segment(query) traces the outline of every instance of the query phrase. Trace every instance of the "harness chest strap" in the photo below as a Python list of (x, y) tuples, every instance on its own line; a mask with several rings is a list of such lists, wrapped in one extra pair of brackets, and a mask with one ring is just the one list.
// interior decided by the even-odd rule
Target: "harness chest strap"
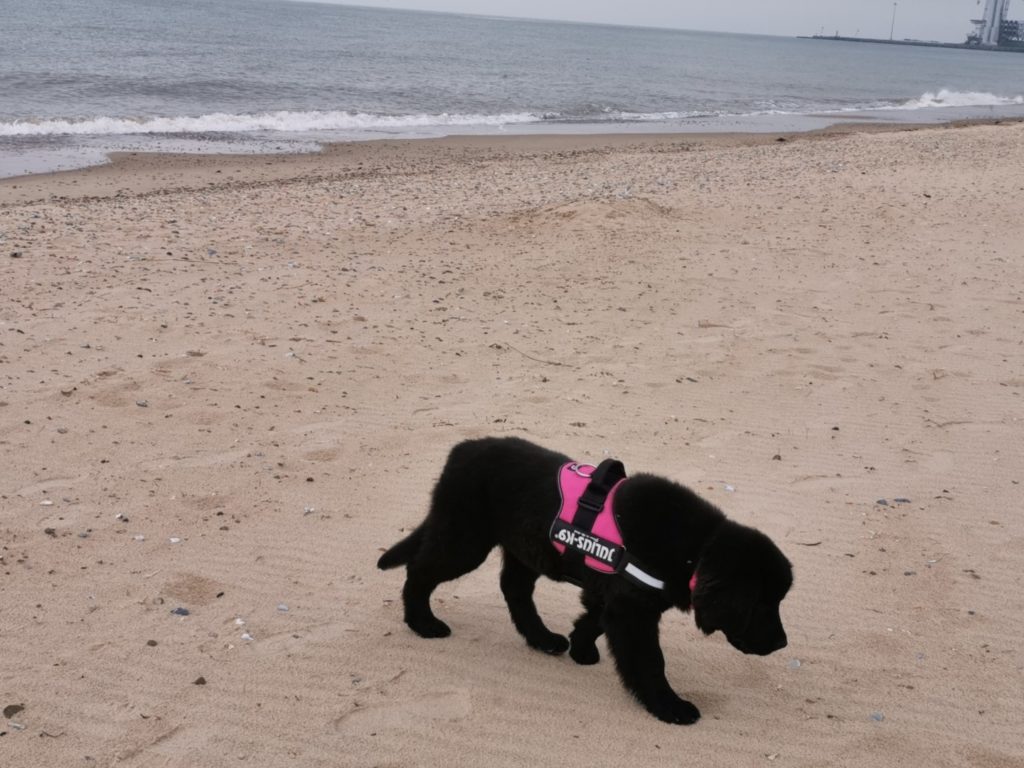
[(561, 466), (558, 481), (562, 502), (551, 527), (550, 536), (553, 545), (566, 559), (569, 570), (579, 573), (584, 567), (606, 574), (619, 573), (637, 585), (656, 590), (664, 590), (664, 581), (655, 577), (627, 551), (613, 509), (614, 494), (625, 479), (625, 472), (622, 463), (608, 458), (596, 468), (590, 465), (572, 463)]

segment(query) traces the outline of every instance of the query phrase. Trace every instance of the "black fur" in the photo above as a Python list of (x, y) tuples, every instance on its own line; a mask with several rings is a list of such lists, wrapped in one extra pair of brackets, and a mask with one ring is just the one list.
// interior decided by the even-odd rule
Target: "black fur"
[[(530, 646), (550, 654), (568, 653), (579, 664), (595, 664), (600, 658), (595, 641), (603, 632), (625, 687), (656, 717), (670, 723), (693, 724), (701, 715), (695, 706), (677, 695), (666, 680), (657, 629), (662, 612), (673, 606), (685, 611), (693, 608), (696, 624), (706, 634), (721, 630), (732, 645), (743, 652), (764, 655), (783, 648), (787, 642), (778, 607), (792, 584), (791, 564), (765, 534), (726, 519), (718, 509), (689, 490), (666, 479), (646, 474), (631, 475), (616, 491), (614, 507), (626, 547), (666, 584), (663, 592), (637, 586), (622, 577), (586, 570), (581, 597), (584, 609), (568, 638), (549, 630), (538, 615), (533, 599), (534, 584), (540, 575), (564, 581), (564, 562), (547, 537), (560, 503), (556, 471), (570, 458), (517, 438), (484, 438), (455, 445), (434, 489), (430, 512), (417, 529), (382, 555), (377, 564), (382, 570), (406, 564), (407, 577), (403, 591), (405, 622), (418, 634), (429, 638), (449, 636), (450, 628), (432, 613), (428, 599), (437, 585), (477, 568), (496, 544), (502, 547), (504, 562), (500, 582), (514, 625)], [(699, 576), (693, 595), (688, 585), (695, 570)]]

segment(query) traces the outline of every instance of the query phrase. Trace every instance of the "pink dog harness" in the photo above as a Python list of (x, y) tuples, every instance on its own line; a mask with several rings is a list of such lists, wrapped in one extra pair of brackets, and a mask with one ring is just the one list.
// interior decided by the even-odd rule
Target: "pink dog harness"
[(577, 463), (564, 464), (559, 470), (558, 483), (561, 499), (560, 509), (553, 521), (549, 534), (553, 545), (566, 559), (569, 570), (579, 572), (582, 566), (604, 574), (621, 574), (637, 585), (657, 590), (664, 590), (664, 582), (654, 576), (627, 552), (613, 506), (615, 493), (626, 478), (622, 463), (609, 458), (596, 467)]

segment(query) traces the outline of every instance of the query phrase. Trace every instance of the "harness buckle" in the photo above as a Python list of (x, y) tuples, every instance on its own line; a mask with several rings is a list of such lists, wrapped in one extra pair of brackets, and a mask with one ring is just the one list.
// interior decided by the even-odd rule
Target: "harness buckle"
[(577, 504), (578, 509), (584, 510), (596, 516), (598, 514), (602, 511), (604, 505), (604, 501), (602, 498), (595, 501), (585, 495), (583, 495), (578, 499)]

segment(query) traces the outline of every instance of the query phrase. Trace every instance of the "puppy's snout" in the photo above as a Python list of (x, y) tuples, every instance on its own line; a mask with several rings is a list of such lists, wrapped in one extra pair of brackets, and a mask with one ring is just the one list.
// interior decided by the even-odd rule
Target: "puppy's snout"
[[(788, 641), (784, 632), (773, 639), (759, 645), (753, 652), (759, 655), (765, 656), (787, 647)], [(751, 651), (744, 651), (749, 653)]]

